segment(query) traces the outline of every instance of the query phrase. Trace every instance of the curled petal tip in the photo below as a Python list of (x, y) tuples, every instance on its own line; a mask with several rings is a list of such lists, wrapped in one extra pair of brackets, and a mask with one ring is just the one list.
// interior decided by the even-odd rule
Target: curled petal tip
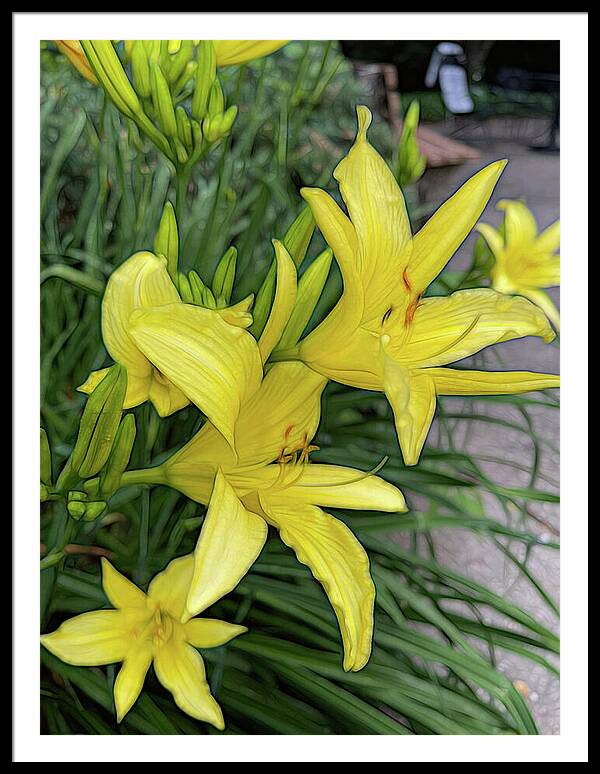
[(358, 126), (357, 140), (367, 140), (367, 131), (372, 121), (372, 113), (365, 105), (360, 105), (356, 107), (357, 112)]

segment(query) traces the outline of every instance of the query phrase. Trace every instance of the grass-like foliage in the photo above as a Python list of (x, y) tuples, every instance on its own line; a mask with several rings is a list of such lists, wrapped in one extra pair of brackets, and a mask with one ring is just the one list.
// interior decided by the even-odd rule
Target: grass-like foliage
[[(537, 734), (530, 708), (509, 677), (495, 668), (500, 653), (513, 653), (557, 675), (558, 638), (545, 624), (487, 587), (443, 566), (436, 558), (436, 530), (458, 529), (482, 535), (482, 551), (499, 550), (535, 588), (542, 606), (557, 614), (555, 603), (528, 568), (530, 554), (557, 550), (531, 519), (532, 502), (557, 503), (557, 482), (544, 479), (539, 469), (546, 441), (535, 434), (534, 412), (558, 410), (556, 392), (518, 396), (440, 400), (436, 427), (417, 467), (404, 467), (386, 399), (380, 394), (329, 384), (325, 392), (316, 460), (371, 470), (389, 456), (381, 475), (402, 489), (412, 510), (402, 515), (336, 511), (367, 549), (377, 591), (373, 656), (364, 671), (344, 673), (338, 626), (323, 591), (277, 536), (270, 539), (256, 564), (234, 592), (208, 610), (207, 615), (248, 626), (249, 633), (205, 654), (211, 690), (224, 711), (228, 734)], [(176, 196), (172, 170), (150, 143), (49, 45), (42, 51), (41, 160), (41, 423), (48, 433), (55, 477), (72, 450), (86, 397), (75, 390), (92, 371), (110, 364), (100, 333), (100, 303), (106, 280), (115, 267), (137, 250), (152, 248), (165, 200)], [(334, 43), (293, 43), (271, 57), (223, 72), (222, 83), (229, 102), (241, 106), (233, 133), (195, 167), (186, 189), (177, 193), (181, 267), (210, 280), (220, 257), (232, 243), (239, 249), (233, 303), (258, 290), (272, 262), (271, 237), (281, 238), (304, 204), (297, 191), (302, 183), (336, 190), (330, 172), (347, 149), (354, 132), (354, 105), (366, 97)], [(108, 555), (115, 566), (142, 587), (173, 558), (192, 551), (206, 511), (170, 488), (131, 486), (118, 490), (99, 521), (73, 523), (62, 503), (44, 502), (41, 517), (42, 553), (68, 539), (66, 556), (41, 571), (41, 628), (47, 632), (72, 615), (108, 605), (100, 581), (98, 555)], [(151, 672), (138, 702), (120, 725), (115, 722), (112, 691), (116, 668), (69, 667), (42, 649), (42, 730), (51, 734), (191, 734), (220, 733), (180, 712)], [(134, 409), (138, 429), (130, 467), (158, 464), (198, 430), (202, 417), (192, 405), (163, 420), (148, 403)], [(513, 430), (530, 439), (531, 460), (519, 473), (519, 486), (489, 477), (489, 462), (517, 466), (516, 461), (474, 457), (465, 450), (465, 430), (486, 421), (490, 433)], [(340, 294), (341, 280), (335, 264), (309, 326), (324, 317)], [(370, 140), (391, 159), (395, 151), (384, 122), (377, 122)], [(440, 287), (455, 289), (468, 274), (443, 273)], [(315, 235), (300, 275), (324, 246), (320, 235)], [(512, 406), (512, 420), (490, 411), (497, 402)], [(410, 215), (417, 227), (419, 214), (414, 208)]]

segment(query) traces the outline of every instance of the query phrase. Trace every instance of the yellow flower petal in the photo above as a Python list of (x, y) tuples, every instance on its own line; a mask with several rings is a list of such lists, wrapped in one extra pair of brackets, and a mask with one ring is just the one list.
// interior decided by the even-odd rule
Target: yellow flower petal
[(549, 295), (544, 290), (528, 289), (522, 289), (522, 294), (541, 309), (553, 325), (556, 330), (560, 331), (560, 314), (558, 309)]
[(200, 655), (191, 646), (177, 638), (173, 638), (158, 650), (154, 659), (154, 670), (159, 680), (165, 688), (171, 692), (176, 703), (182, 711), (199, 720), (210, 723), (218, 729), (223, 730), (225, 726), (222, 713), (220, 707), (211, 695), (209, 687), (206, 681), (206, 675), (203, 661)]
[(273, 240), (276, 258), (277, 274), (275, 294), (271, 310), (264, 329), (260, 337), (258, 344), (263, 364), (266, 361), (281, 337), (295, 306), (297, 287), (297, 276), (295, 264), (283, 244), (277, 240)]
[(151, 365), (146, 357), (141, 353), (130, 335), (130, 316), (136, 310), (147, 306), (153, 307), (180, 302), (179, 295), (168, 274), (166, 259), (148, 252), (140, 252), (132, 256), (114, 271), (108, 281), (102, 304), (102, 330), (104, 342), (109, 353), (114, 360), (126, 366), (133, 377), (148, 377), (152, 371)]
[(95, 85), (98, 85), (98, 81), (89, 64), (79, 40), (54, 40), (60, 52), (66, 56), (74, 67), (90, 82)]
[(278, 50), (290, 41), (284, 40), (213, 40), (212, 42), (215, 50), (217, 65), (221, 67), (225, 66), (242, 64), (268, 55)]
[(449, 199), (441, 206), (413, 238), (413, 249), (407, 273), (409, 281), (414, 291), (421, 292), (433, 281), (453, 255), (469, 233), (482, 213), (507, 162), (503, 160), (492, 163), (472, 177)]
[(437, 394), (444, 395), (491, 395), (514, 394), (551, 388), (558, 388), (560, 384), (560, 375), (555, 375), (530, 372), (492, 372), (444, 368), (432, 368), (427, 370), (427, 374), (434, 380)]
[(316, 223), (333, 252), (341, 271), (344, 285), (345, 309), (348, 313), (348, 319), (343, 322), (348, 325), (358, 324), (362, 317), (364, 300), (359, 271), (358, 241), (354, 227), (349, 219), (329, 194), (319, 188), (303, 188), (300, 193), (309, 205)]
[(315, 506), (293, 502), (290, 498), (273, 498), (261, 495), (261, 501), (271, 523), (279, 530), (282, 540), (295, 551), (298, 560), (309, 567), (314, 576), (323, 586), (338, 619), (344, 645), (344, 671), (357, 671), (364, 667), (370, 657), (373, 626), (373, 612), (375, 589), (370, 576), (368, 556), (349, 528), (340, 521)]
[(148, 597), (158, 603), (176, 620), (180, 620), (184, 612), (186, 599), (194, 571), (194, 554), (188, 554), (171, 561), (164, 570), (154, 577), (148, 588)]
[(538, 237), (536, 241), (536, 249), (541, 252), (553, 253), (559, 248), (560, 242), (560, 221), (557, 220), (542, 232)]
[[(350, 468), (334, 465), (312, 463), (302, 466), (299, 473), (290, 468), (290, 477), (297, 480), (285, 489), (286, 496), (297, 502), (339, 508), (374, 510), (390, 512), (403, 512), (407, 510), (404, 498), (399, 489), (377, 476)], [(279, 476), (278, 466), (270, 466), (258, 472), (265, 480), (269, 478), (276, 480)], [(285, 486), (285, 476), (283, 482)]]
[(434, 383), (428, 371), (410, 373), (386, 355), (385, 362), (384, 380), (385, 392), (393, 411), (397, 434), (405, 465), (413, 465), (417, 463), (432, 422), (436, 406), (436, 395)]
[(114, 568), (106, 558), (102, 557), (101, 561), (102, 565), (102, 583), (105, 594), (113, 606), (117, 608), (133, 608), (137, 607), (146, 608), (146, 594), (132, 582)]
[(490, 289), (459, 290), (447, 297), (424, 298), (415, 312), (408, 340), (396, 349), (391, 345), (390, 349), (402, 364), (413, 366), (438, 366), (454, 362), (471, 355), (492, 344), (526, 336), (539, 336), (549, 343), (555, 335), (539, 308), (523, 298), (507, 296)]
[(186, 641), (193, 646), (197, 648), (211, 648), (220, 646), (225, 644), (234, 638), (247, 631), (247, 627), (230, 623), (216, 619), (204, 618), (195, 618), (188, 621), (184, 624), (184, 629)]
[(116, 677), (114, 687), (114, 694), (117, 722), (120, 723), (137, 699), (142, 690), (146, 674), (152, 662), (152, 650), (148, 647), (135, 646), (131, 647)]
[(130, 639), (123, 613), (119, 610), (102, 610), (81, 614), (65, 621), (57, 630), (49, 634), (42, 635), (41, 642), (50, 652), (66, 663), (79, 666), (95, 666), (113, 663), (123, 660), (130, 645)]
[(507, 247), (516, 247), (522, 245), (529, 245), (535, 241), (537, 236), (537, 224), (533, 215), (523, 202), (516, 200), (502, 200), (498, 202), (497, 207), (505, 212), (505, 221), (506, 241)]
[(210, 496), (217, 465), (227, 471), (235, 467), (254, 466), (273, 462), (284, 449), (298, 448), (316, 433), (320, 416), (320, 400), (326, 379), (299, 362), (281, 362), (274, 365), (269, 371), (257, 391), (241, 409), (235, 431), (235, 442), (238, 455), (237, 462), (228, 444), (212, 425), (206, 424), (189, 443), (167, 461), (164, 466), (169, 483), (196, 501), (206, 503)]
[(475, 228), (484, 238), (497, 261), (499, 256), (501, 256), (505, 248), (504, 238), (500, 231), (488, 224), (483, 223), (479, 223)]
[[(124, 408), (131, 408), (141, 404), (147, 400), (153, 390), (153, 377), (151, 371), (147, 376), (141, 377), (137, 377), (133, 373), (128, 372), (127, 390), (123, 405)], [(86, 381), (76, 389), (86, 394), (90, 394), (101, 381), (108, 372), (110, 368), (106, 368), (91, 372)], [(171, 385), (171, 388), (175, 391), (175, 387)], [(155, 373), (157, 369), (153, 369)]]
[(402, 193), (393, 174), (383, 159), (367, 140), (367, 130), (371, 122), (371, 112), (365, 107), (360, 105), (357, 109), (359, 127), (355, 143), (347, 155), (338, 165), (333, 174), (340, 184), (340, 190), (356, 232), (358, 244), (358, 268), (364, 287), (369, 289), (365, 296), (365, 318), (382, 313), (391, 293), (396, 289), (410, 257), (411, 245), (411, 230)]
[(259, 386), (262, 375), (260, 355), (254, 338), (243, 329), (227, 324), (216, 311), (180, 303), (135, 311), (130, 317), (131, 335), (137, 346), (165, 377), (180, 389), (209, 419), (223, 435), (230, 445), (234, 447), (234, 428), (242, 401), (249, 398)]
[(194, 568), (186, 603), (186, 618), (190, 617), (202, 611), (234, 589), (255, 561), (264, 545), (268, 530), (264, 519), (249, 511), (244, 507), (221, 471), (218, 470), (210, 503), (194, 553)]

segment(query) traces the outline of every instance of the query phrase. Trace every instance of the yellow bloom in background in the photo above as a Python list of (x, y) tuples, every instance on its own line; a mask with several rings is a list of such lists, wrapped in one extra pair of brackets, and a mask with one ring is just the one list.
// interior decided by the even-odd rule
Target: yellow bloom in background
[(102, 582), (105, 593), (114, 608), (85, 613), (65, 621), (56, 631), (41, 636), (41, 642), (51, 653), (65, 662), (77, 666), (97, 666), (123, 662), (113, 687), (117, 721), (121, 722), (140, 695), (149, 666), (153, 665), (157, 678), (172, 695), (177, 705), (190, 716), (209, 723), (222, 730), (224, 726), (223, 715), (208, 686), (203, 660), (196, 648), (210, 648), (220, 646), (246, 631), (245, 627), (213, 619), (190, 618), (184, 615), (186, 598), (194, 570), (194, 556), (188, 555), (171, 561), (164, 571), (154, 577), (146, 594), (114, 568), (106, 559), (102, 559)]
[(89, 81), (94, 85), (98, 85), (98, 81), (92, 70), (79, 40), (54, 40), (60, 52), (64, 54), (78, 71)]
[(216, 55), (217, 66), (225, 66), (242, 64), (268, 55), (278, 50), (288, 43), (288, 40), (212, 40)]
[(405, 499), (397, 488), (377, 476), (341, 466), (309, 462), (309, 453), (317, 447), (310, 445), (320, 419), (320, 397), (327, 380), (298, 361), (275, 364), (266, 375), (259, 390), (244, 404), (235, 427), (236, 456), (212, 424), (206, 424), (187, 445), (158, 468), (125, 474), (123, 484), (140, 480), (170, 485), (196, 501), (210, 506), (196, 550), (196, 563), (187, 603), (188, 615), (193, 615), (233, 589), (255, 561), (266, 540), (268, 523), (279, 530), (282, 539), (321, 582), (338, 618), (344, 646), (344, 670), (360, 670), (370, 657), (373, 623), (374, 586), (370, 576), (368, 556), (347, 525), (322, 510), (320, 506), (393, 512), (406, 511)]
[[(127, 368), (128, 383), (124, 407), (130, 408), (150, 399), (161, 416), (169, 415), (192, 402), (211, 420), (229, 443), (233, 443), (233, 429), (242, 401), (259, 387), (262, 376), (262, 362), (256, 341), (245, 329), (229, 322), (244, 319), (227, 308), (218, 311), (183, 303), (168, 273), (166, 258), (147, 252), (141, 252), (132, 256), (113, 272), (108, 281), (102, 304), (102, 332), (105, 345), (112, 358)], [(89, 394), (106, 373), (107, 368), (92, 373), (80, 390)]]
[(349, 217), (324, 190), (307, 188), (302, 191), (327, 242), (333, 250), (343, 275), (344, 289), (341, 299), (324, 321), (300, 343), (299, 348), (279, 356), (299, 357), (316, 371), (333, 380), (360, 388), (385, 392), (393, 410), (398, 438), (406, 465), (416, 464), (434, 416), (437, 395), (508, 394), (559, 386), (559, 376), (526, 372), (490, 372), (445, 368), (449, 364), (469, 356), (496, 342), (532, 335), (551, 341), (555, 335), (541, 310), (524, 298), (510, 298), (491, 289), (462, 290), (445, 297), (422, 298), (426, 288), (438, 275), (476, 223), (490, 197), (506, 162), (498, 161), (478, 172), (447, 200), (413, 238), (403, 196), (389, 167), (366, 139), (372, 116), (366, 107), (358, 107), (358, 137), (348, 154), (334, 171)]
[(489, 224), (481, 223), (476, 227), (485, 239), (494, 256), (495, 262), (491, 270), (492, 287), (501, 293), (524, 296), (540, 307), (558, 330), (560, 325), (559, 312), (551, 298), (543, 289), (560, 285), (560, 257), (557, 252), (560, 242), (560, 220), (556, 221), (540, 234), (532, 212), (521, 201), (501, 200), (497, 205), (505, 214), (504, 221), (500, 229), (496, 229)]

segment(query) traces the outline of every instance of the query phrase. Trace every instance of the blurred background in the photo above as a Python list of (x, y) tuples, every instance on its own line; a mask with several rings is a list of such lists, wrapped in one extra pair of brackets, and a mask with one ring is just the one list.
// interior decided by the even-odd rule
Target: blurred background
[[(272, 260), (271, 237), (281, 237), (303, 205), (297, 191), (304, 185), (323, 187), (339, 198), (332, 171), (351, 145), (356, 130), (355, 105), (366, 104), (375, 112), (369, 140), (392, 166), (396, 160), (406, 109), (417, 98), (421, 107), (416, 139), (427, 164), (422, 178), (404, 189), (414, 230), (475, 171), (499, 157), (510, 161), (481, 220), (498, 226), (502, 215), (494, 206), (501, 198), (523, 198), (543, 229), (559, 217), (559, 47), (554, 41), (293, 41), (278, 53), (250, 65), (223, 70), (222, 83), (229, 103), (241, 107), (231, 138), (199, 164), (188, 186), (189, 212), (180, 226), (182, 264), (209, 278), (226, 247), (235, 243), (239, 256), (234, 302), (259, 287)], [(412, 528), (389, 534), (404, 549), (435, 563), (437, 576), (451, 585), (457, 572), (535, 617), (546, 632), (558, 633), (558, 428), (557, 398), (547, 393), (515, 399), (443, 399), (419, 468), (403, 468), (385, 400), (373, 392), (359, 398), (329, 386), (320, 436), (321, 460), (373, 468), (385, 453), (391, 458), (382, 474), (404, 488), (416, 513)], [(57, 464), (69, 456), (84, 398), (76, 389), (91, 371), (108, 363), (100, 335), (100, 298), (109, 273), (135, 250), (151, 249), (164, 201), (173, 192), (168, 164), (47, 41), (42, 43), (41, 103), (42, 423), (47, 428)], [(557, 657), (538, 648), (536, 640), (492, 605), (449, 600), (445, 609), (473, 617), (483, 628), (456, 617), (494, 666), (509, 677), (529, 706), (541, 733), (559, 733)], [(474, 358), (476, 367), (559, 372), (559, 346), (526, 339), (498, 345)], [(78, 589), (76, 572), (87, 569), (85, 556), (64, 580), (47, 580), (42, 620), (82, 610), (91, 604)], [(96, 530), (89, 540), (119, 555), (119, 569), (127, 569), (127, 518), (134, 522), (136, 510), (121, 502), (113, 506), (128, 516)], [(177, 413), (177, 423), (162, 423), (155, 446), (169, 449), (188, 437), (198, 418), (190, 408)], [(436, 290), (445, 294), (472, 263), (478, 235), (471, 234), (453, 259)], [(169, 503), (177, 523), (179, 552), (192, 545), (197, 524), (183, 498)], [(310, 326), (330, 310), (342, 287), (335, 265)], [(496, 526), (493, 531), (466, 526), (464, 517), (480, 503)], [(308, 259), (324, 248), (320, 235), (315, 235)], [(503, 627), (500, 648), (489, 635), (494, 626)], [(409, 563), (411, 583), (426, 569)], [(352, 527), (361, 530), (360, 513)]]

